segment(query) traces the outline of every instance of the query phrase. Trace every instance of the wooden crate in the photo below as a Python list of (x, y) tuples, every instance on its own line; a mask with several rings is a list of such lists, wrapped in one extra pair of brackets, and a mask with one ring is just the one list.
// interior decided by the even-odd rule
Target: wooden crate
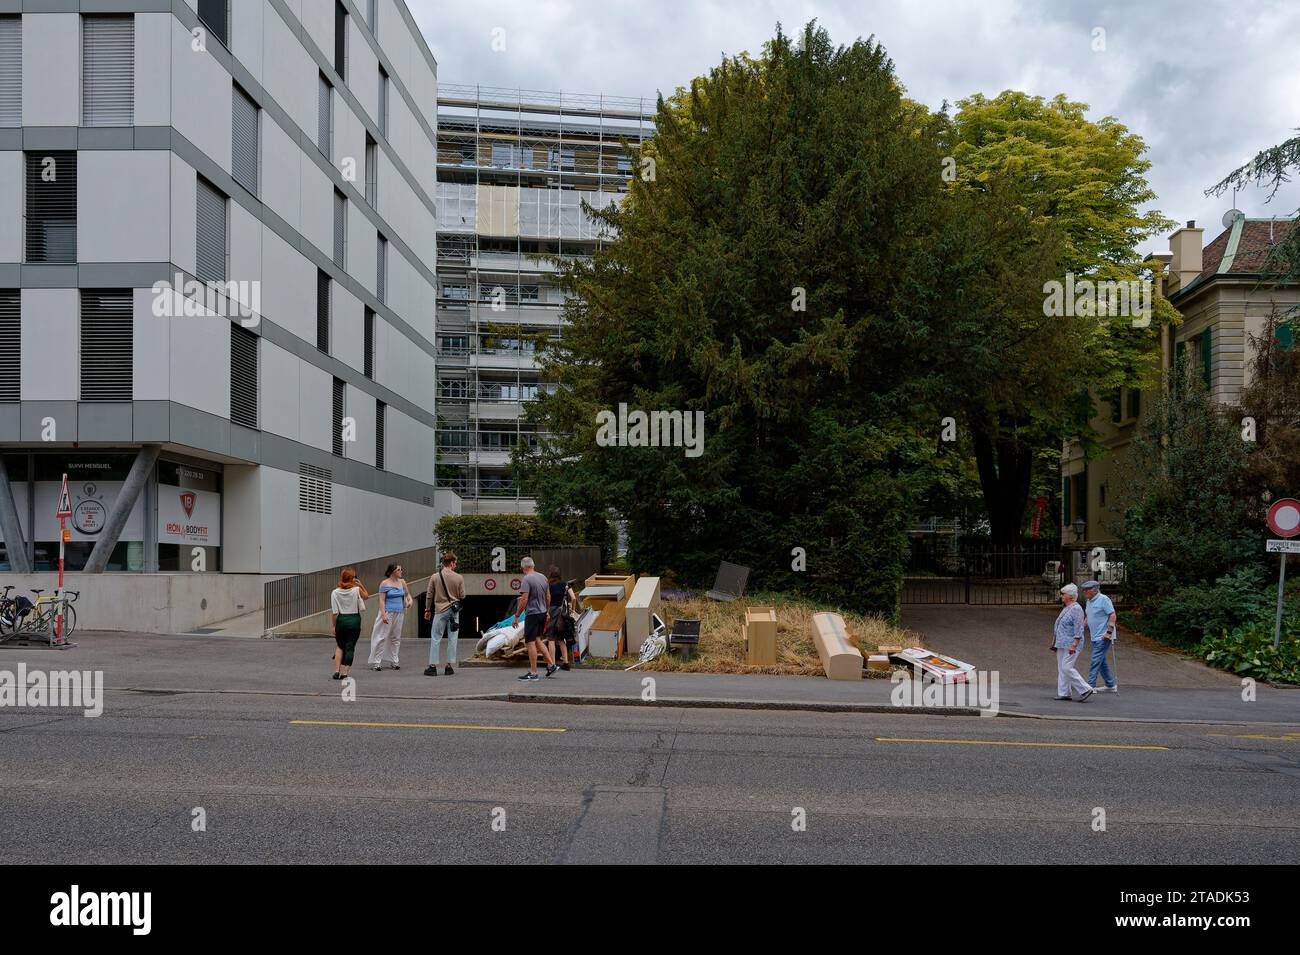
[(752, 666), (773, 666), (777, 663), (776, 648), (777, 621), (775, 608), (747, 608), (743, 630), (746, 644), (746, 663)]

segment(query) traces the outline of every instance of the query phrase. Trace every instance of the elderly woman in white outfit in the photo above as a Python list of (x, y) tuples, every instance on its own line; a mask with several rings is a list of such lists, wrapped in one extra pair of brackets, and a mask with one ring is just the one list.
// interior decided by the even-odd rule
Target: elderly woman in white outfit
[(1054, 650), (1057, 660), (1057, 700), (1073, 700), (1072, 690), (1078, 690), (1080, 703), (1087, 700), (1095, 690), (1082, 677), (1075, 667), (1085, 628), (1085, 615), (1077, 600), (1078, 590), (1076, 584), (1070, 583), (1061, 588), (1060, 593), (1063, 608), (1054, 625), (1054, 641), (1049, 647)]

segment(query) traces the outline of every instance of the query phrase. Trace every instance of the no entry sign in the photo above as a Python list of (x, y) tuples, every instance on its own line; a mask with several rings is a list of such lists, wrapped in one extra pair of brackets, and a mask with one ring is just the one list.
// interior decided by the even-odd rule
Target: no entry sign
[(1293, 499), (1285, 498), (1277, 501), (1270, 508), (1268, 514), (1268, 523), (1271, 530), (1280, 537), (1289, 538), (1300, 534), (1300, 501)]

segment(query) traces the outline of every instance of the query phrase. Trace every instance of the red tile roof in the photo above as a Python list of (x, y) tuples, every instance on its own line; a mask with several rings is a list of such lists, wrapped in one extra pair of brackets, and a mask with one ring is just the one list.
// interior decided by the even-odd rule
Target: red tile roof
[[(1242, 230), (1234, 259), (1224, 274), (1258, 274), (1262, 272), (1270, 249), (1282, 240), (1298, 224), (1296, 219), (1246, 219), (1242, 225)], [(1199, 280), (1205, 281), (1220, 273), (1220, 267), (1233, 229), (1226, 229), (1206, 246), (1203, 255), (1203, 268)]]

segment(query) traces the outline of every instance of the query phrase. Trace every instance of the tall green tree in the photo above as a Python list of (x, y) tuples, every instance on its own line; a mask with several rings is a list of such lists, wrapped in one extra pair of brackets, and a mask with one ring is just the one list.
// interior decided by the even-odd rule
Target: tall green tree
[[(1090, 121), (1086, 105), (1058, 96), (1050, 100), (1008, 90), (993, 99), (979, 94), (960, 101), (949, 132), (957, 190), (982, 196), (1015, 223), (1012, 235), (1037, 244), (1048, 233), (1051, 242), (1034, 264), (1034, 276), (1065, 285), (1068, 274), (1079, 280), (1150, 281), (1150, 266), (1141, 262), (1136, 248), (1145, 239), (1172, 226), (1160, 213), (1140, 209), (1156, 197), (1146, 178), (1145, 142), (1112, 116)], [(1078, 314), (1055, 318), (1044, 315), (1044, 283), (1028, 296), (1015, 280), (1026, 275), (1022, 261), (1006, 281), (1015, 295), (1001, 315), (995, 314), (973, 362), (980, 370), (979, 379), (970, 383), (964, 407), (994, 539), (1009, 545), (1021, 536), (1036, 461), (1071, 437), (1087, 437), (1092, 408), (1087, 392), (1108, 393), (1120, 385), (1147, 386), (1156, 370), (1157, 329), (1177, 316), (1167, 302), (1154, 295), (1152, 319), (1147, 327), (1135, 326), (1131, 315)]]
[[(1291, 181), (1292, 174), (1300, 173), (1300, 134), (1259, 152), (1246, 163), (1231, 172), (1218, 183), (1205, 191), (1207, 196), (1221, 196), (1227, 191), (1252, 186), (1268, 190), (1267, 202), (1273, 200), (1282, 186)], [(1280, 283), (1300, 282), (1300, 228), (1292, 228), (1270, 252), (1266, 267), (1275, 273), (1276, 281)], [(1299, 309), (1293, 308), (1286, 317), (1293, 318)], [(1300, 217), (1299, 208), (1291, 216)]]

